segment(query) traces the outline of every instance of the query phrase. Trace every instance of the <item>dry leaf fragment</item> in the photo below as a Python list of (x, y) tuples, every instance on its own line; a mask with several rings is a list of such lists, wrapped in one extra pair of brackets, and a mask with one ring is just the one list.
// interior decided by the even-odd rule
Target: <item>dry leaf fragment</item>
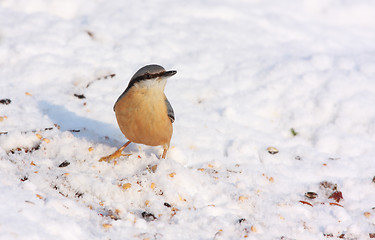
[(172, 178), (176, 175), (176, 174), (177, 173), (173, 172), (168, 175)]
[(343, 199), (342, 192), (338, 191), (335, 191), (327, 198), (330, 199), (332, 198), (333, 199), (338, 203)]
[(93, 147), (89, 147), (88, 150), (90, 152), (91, 152), (95, 149)]
[(42, 139), (42, 135), (41, 135), (37, 133), (38, 134), (35, 134), (38, 139)]
[(299, 201), (300, 203), (308, 205), (312, 207), (314, 206), (310, 203), (306, 201)]
[(371, 213), (369, 212), (364, 212), (364, 216), (367, 218), (370, 218), (371, 217)]
[(32, 161), (30, 164), (30, 165), (35, 166), (37, 165)]
[(50, 143), (50, 139), (46, 138), (45, 138), (42, 140), (46, 143)]
[(122, 185), (122, 188), (126, 190), (127, 189), (131, 188), (131, 183), (126, 183)]

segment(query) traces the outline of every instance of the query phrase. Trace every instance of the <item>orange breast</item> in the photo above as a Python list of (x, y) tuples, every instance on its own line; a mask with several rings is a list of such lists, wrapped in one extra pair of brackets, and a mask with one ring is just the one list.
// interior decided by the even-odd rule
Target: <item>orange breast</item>
[(157, 146), (161, 145), (168, 149), (173, 130), (172, 124), (168, 116), (164, 93), (160, 91), (154, 91), (146, 89), (131, 89), (126, 94), (116, 105), (115, 110), (117, 121), (121, 131), (129, 141), (152, 146)]

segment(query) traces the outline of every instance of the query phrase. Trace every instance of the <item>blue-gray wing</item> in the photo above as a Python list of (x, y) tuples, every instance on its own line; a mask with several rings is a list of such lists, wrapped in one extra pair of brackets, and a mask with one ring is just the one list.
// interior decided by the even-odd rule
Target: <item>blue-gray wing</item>
[(174, 111), (170, 103), (166, 97), (165, 96), (165, 101), (167, 108), (168, 117), (169, 117), (172, 123), (176, 120), (175, 119)]

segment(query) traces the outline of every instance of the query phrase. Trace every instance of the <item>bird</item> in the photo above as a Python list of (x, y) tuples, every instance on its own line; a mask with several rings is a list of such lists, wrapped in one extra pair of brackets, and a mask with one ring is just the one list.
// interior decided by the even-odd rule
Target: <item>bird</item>
[(113, 107), (119, 128), (124, 135), (128, 140), (125, 144), (112, 154), (101, 158), (99, 161), (104, 161), (108, 162), (121, 156), (128, 156), (132, 154), (122, 154), (122, 151), (131, 143), (142, 144), (152, 146), (163, 146), (162, 160), (166, 158), (166, 154), (169, 148), (173, 130), (173, 123), (175, 119), (174, 111), (164, 92), (168, 77), (169, 78), (177, 73), (175, 70), (167, 71), (162, 66), (155, 64), (150, 64), (141, 68), (132, 76), (126, 89), (118, 98)]

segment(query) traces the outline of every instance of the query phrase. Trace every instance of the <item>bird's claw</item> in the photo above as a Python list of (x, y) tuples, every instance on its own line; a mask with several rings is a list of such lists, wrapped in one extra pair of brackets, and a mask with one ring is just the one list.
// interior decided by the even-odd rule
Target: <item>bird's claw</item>
[(99, 162), (109, 162), (107, 163), (111, 162), (111, 160), (118, 158), (122, 156), (127, 156), (127, 157), (133, 154), (122, 154), (122, 148), (120, 151), (120, 149), (118, 150), (112, 154), (104, 157), (100, 158)]

